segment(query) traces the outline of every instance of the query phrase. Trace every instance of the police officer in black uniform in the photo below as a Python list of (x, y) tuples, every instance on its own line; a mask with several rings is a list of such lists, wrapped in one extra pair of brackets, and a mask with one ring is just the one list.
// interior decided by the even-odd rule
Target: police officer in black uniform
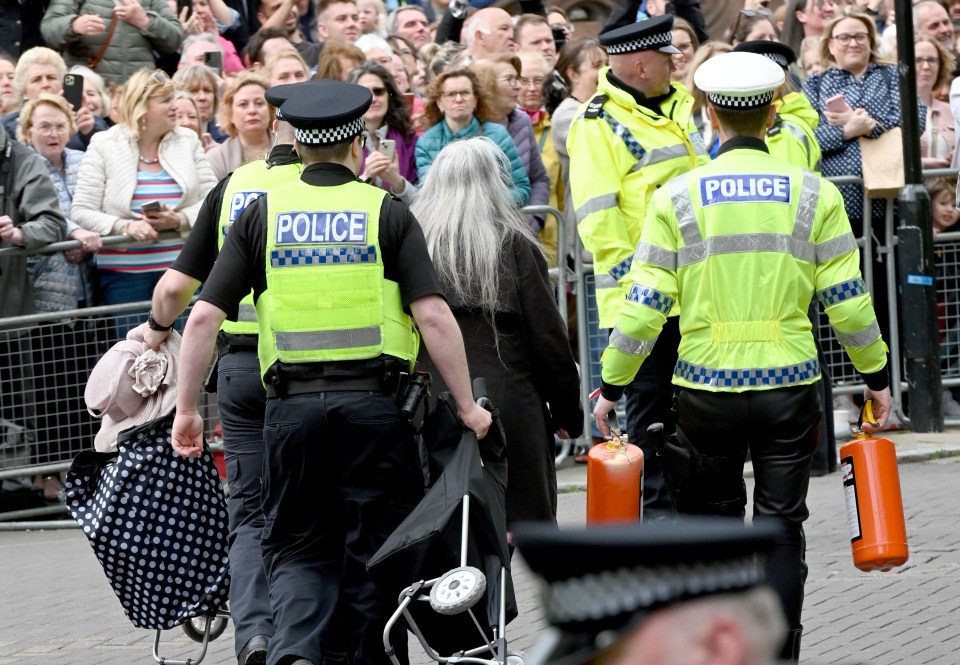
[(362, 154), (363, 115), (373, 99), (367, 88), (335, 81), (305, 84), (281, 106), (281, 113), (296, 129), (296, 146), (305, 168), (299, 181), (271, 191), (247, 207), (233, 226), (186, 327), (181, 355), (181, 380), (173, 432), (173, 447), (184, 456), (200, 455), (204, 433), (195, 402), (218, 329), (225, 318), (236, 319), (240, 301), (252, 288), (260, 323), (260, 364), (268, 396), (265, 420), (264, 513), (263, 547), (275, 627), (268, 651), (269, 665), (320, 665), (333, 642), (332, 628), (346, 641), (348, 657), (358, 664), (389, 662), (382, 648), (382, 631), (394, 601), (380, 596), (366, 574), (365, 563), (422, 497), (423, 477), (410, 425), (402, 419), (394, 396), (398, 376), (409, 370), (416, 353), (414, 322), (457, 404), (461, 420), (482, 439), (491, 423), (490, 414), (474, 403), (461, 334), (437, 282), (419, 224), (399, 200), (357, 180)]
[[(230, 601), (238, 665), (257, 665), (265, 662), (268, 641), (273, 632), (272, 615), (260, 541), (264, 520), (261, 504), (261, 476), (263, 461), (263, 428), (266, 394), (259, 375), (256, 324), (254, 320), (247, 328), (221, 330), (218, 337), (217, 393), (219, 414), (223, 432), (229, 494), (227, 501), (229, 515)], [(185, 309), (196, 290), (209, 276), (224, 236), (242, 208), (271, 185), (299, 177), (301, 170), (300, 159), (294, 148), (294, 129), (278, 113), (274, 126), (277, 141), (266, 160), (247, 163), (222, 180), (207, 196), (199, 211), (195, 225), (179, 256), (154, 289), (151, 312), (144, 331), (144, 339), (155, 349), (168, 337), (174, 321)], [(267, 95), (268, 103), (279, 109), (293, 85), (271, 87)]]

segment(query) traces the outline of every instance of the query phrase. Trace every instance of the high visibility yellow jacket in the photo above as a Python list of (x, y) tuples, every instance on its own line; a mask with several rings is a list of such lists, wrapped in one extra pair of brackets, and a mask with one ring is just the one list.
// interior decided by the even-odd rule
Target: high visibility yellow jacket
[(640, 234), (649, 201), (656, 189), (675, 177), (709, 161), (707, 151), (691, 119), (693, 99), (679, 82), (671, 84), (671, 92), (660, 105), (661, 114), (639, 105), (631, 94), (609, 82), (609, 67), (600, 71), (597, 95), (578, 110), (567, 140), (570, 163), (569, 179), (579, 234), (585, 248), (593, 254), (600, 328), (612, 327), (626, 291), (625, 281)]
[(799, 92), (791, 92), (779, 99), (774, 100), (773, 104), (777, 111), (777, 116), (773, 126), (767, 132), (765, 140), (771, 155), (819, 174), (821, 170), (821, 149), (814, 133), (819, 123), (819, 115), (812, 107), (806, 96)]
[(260, 327), (258, 354), (263, 375), (277, 362), (293, 364), (368, 359), (386, 355), (408, 361), (411, 371), (418, 352), (419, 336), (409, 315), (404, 312), (398, 283), (384, 279), (383, 259), (379, 244), (379, 217), (385, 190), (355, 181), (328, 187), (311, 186), (298, 179), (271, 190), (267, 195), (266, 290), (255, 303)]
[[(547, 204), (563, 212), (565, 195), (559, 157), (552, 136), (552, 124), (549, 116), (544, 115), (540, 121), (533, 126), (535, 139), (539, 148), (542, 161), (550, 179), (550, 197)], [(547, 255), (548, 266), (553, 267), (557, 266), (558, 228), (558, 220), (552, 215), (547, 215), (539, 235)]]
[(675, 179), (654, 195), (630, 274), (630, 289), (603, 360), (603, 383), (617, 387), (630, 383), (652, 346), (674, 304), (681, 303), (679, 358), (672, 381), (677, 385), (704, 390), (738, 392), (812, 383), (820, 378), (817, 354), (807, 310), (814, 292), (822, 302), (836, 334), (859, 372), (874, 374), (886, 367), (886, 352), (869, 295), (861, 278), (859, 252), (837, 187), (818, 176), (768, 155), (759, 139), (734, 139), (741, 148), (723, 150), (714, 162)]
[[(267, 160), (256, 160), (240, 167), (234, 171), (226, 185), (223, 195), (219, 220), (218, 249), (222, 247), (229, 229), (246, 207), (270, 189), (296, 178), (302, 169), (301, 164), (268, 165)], [(221, 327), (224, 332), (245, 335), (257, 335), (259, 331), (252, 291), (240, 302), (237, 322), (225, 320)]]

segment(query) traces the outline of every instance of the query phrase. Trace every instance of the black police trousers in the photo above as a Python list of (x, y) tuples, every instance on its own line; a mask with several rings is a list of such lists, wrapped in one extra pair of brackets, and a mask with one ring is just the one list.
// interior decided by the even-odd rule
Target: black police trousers
[(650, 354), (645, 360), (634, 379), (626, 388), (626, 429), (630, 442), (640, 447), (644, 456), (644, 467), (642, 496), (643, 520), (650, 521), (675, 514), (656, 454), (657, 450), (655, 441), (647, 435), (647, 428), (654, 423), (663, 423), (663, 437), (669, 437), (675, 429), (672, 399), (673, 392), (672, 377), (677, 360), (680, 337), (679, 328), (679, 317), (668, 318)]
[[(386, 621), (397, 607), (395, 598), (384, 598), (371, 583), (365, 564), (422, 498), (424, 481), (417, 447), (410, 424), (401, 415), (391, 394), (362, 391), (331, 391), (268, 399), (264, 429), (265, 463), (263, 547), (276, 632), (268, 647), (268, 665), (283, 665), (298, 658), (321, 665), (327, 655), (339, 655), (344, 649), (352, 665), (390, 665), (381, 640)], [(397, 626), (392, 637), (401, 663), (407, 659), (405, 630)]]
[[(818, 383), (806, 385), (736, 393), (686, 389), (679, 390), (677, 434), (681, 447), (691, 447), (712, 463), (695, 471), (698, 488), (711, 499), (721, 496), (728, 498), (738, 492), (742, 494), (742, 468), (749, 448), (754, 474), (754, 521), (774, 520), (784, 529), (765, 561), (766, 580), (780, 597), (789, 629), (800, 629), (804, 585), (807, 574), (805, 559), (805, 539), (802, 525), (809, 515), (806, 503), (812, 455), (818, 443), (821, 411)], [(745, 513), (745, 494), (739, 504), (739, 516)], [(738, 512), (729, 505), (726, 514), (730, 515)], [(693, 510), (689, 512), (710, 513), (709, 509)]]
[(265, 570), (260, 540), (264, 522), (261, 504), (261, 481), (263, 462), (263, 432), (266, 395), (260, 376), (259, 360), (255, 348), (226, 351), (219, 359), (217, 383), (218, 406), (224, 440), (229, 496), (227, 502), (229, 521), (229, 551), (231, 582), (229, 595), (231, 615), (235, 630), (235, 647), (238, 654), (250, 639), (256, 635), (271, 636), (274, 632)]

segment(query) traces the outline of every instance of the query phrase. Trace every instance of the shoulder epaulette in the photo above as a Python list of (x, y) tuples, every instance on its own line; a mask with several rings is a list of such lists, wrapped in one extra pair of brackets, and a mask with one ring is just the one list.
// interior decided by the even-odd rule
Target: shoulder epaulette
[(605, 94), (598, 94), (591, 99), (583, 115), (586, 118), (597, 118), (602, 110), (603, 104), (610, 98)]

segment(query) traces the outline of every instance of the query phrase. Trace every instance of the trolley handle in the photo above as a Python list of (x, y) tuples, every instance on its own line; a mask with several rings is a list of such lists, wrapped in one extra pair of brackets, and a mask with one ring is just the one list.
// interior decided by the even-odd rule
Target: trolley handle
[(475, 401), (478, 405), (492, 413), (496, 410), (492, 402), (487, 395), (487, 389), (486, 382), (484, 377), (478, 377), (473, 380), (472, 387)]

